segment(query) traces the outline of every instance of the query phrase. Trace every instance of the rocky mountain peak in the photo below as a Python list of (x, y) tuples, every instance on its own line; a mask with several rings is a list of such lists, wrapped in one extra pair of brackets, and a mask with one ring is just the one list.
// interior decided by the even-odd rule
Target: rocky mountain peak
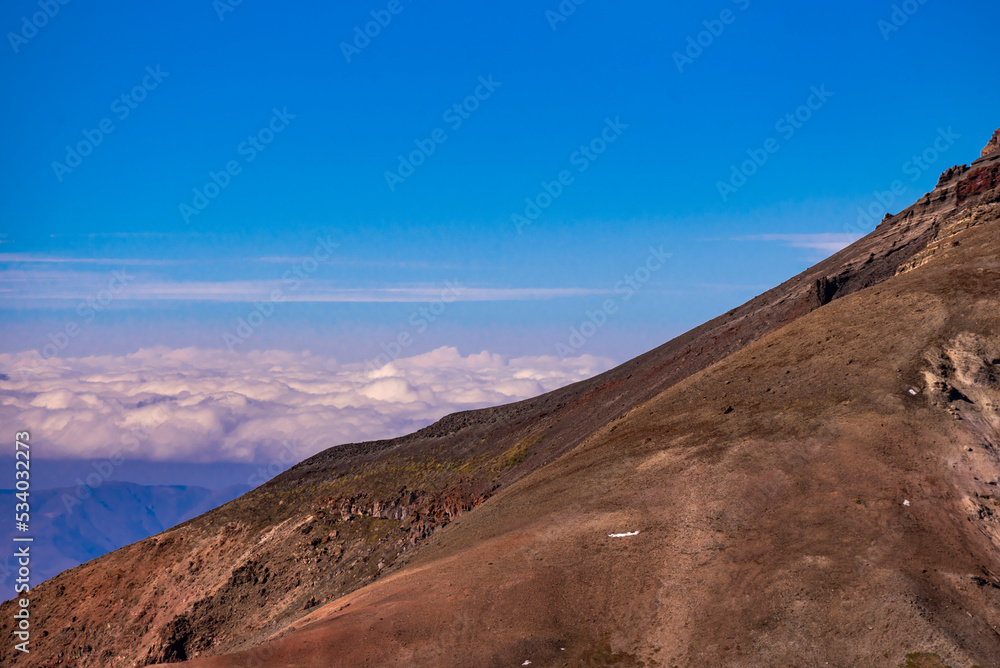
[(997, 129), (988, 143), (982, 151), (981, 157), (985, 157), (994, 153), (1000, 150), (1000, 129)]

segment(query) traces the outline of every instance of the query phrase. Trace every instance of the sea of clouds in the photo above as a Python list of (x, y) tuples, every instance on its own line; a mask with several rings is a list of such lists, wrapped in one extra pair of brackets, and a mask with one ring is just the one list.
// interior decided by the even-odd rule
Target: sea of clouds
[(398, 359), (377, 369), (363, 363), (341, 364), (336, 359), (303, 352), (271, 351), (234, 352), (193, 348), (173, 349), (157, 346), (126, 355), (52, 359), (39, 366), (36, 353), (0, 354), (0, 423), (32, 431), (33, 456), (48, 458), (80, 458), (125, 457), (131, 459), (201, 462), (220, 461), (263, 462), (292, 447), (292, 456), (301, 459), (334, 445), (398, 436), (416, 430), (449, 413), (525, 399), (592, 376), (613, 366), (609, 359), (586, 355), (561, 360), (554, 356), (509, 358), (488, 352), (463, 356), (454, 347), (444, 347), (416, 356)]

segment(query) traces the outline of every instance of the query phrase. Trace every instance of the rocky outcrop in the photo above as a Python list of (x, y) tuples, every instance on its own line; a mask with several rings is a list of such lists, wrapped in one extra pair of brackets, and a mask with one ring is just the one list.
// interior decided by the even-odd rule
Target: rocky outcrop
[(833, 300), (841, 286), (841, 281), (839, 276), (829, 277), (824, 276), (816, 280), (816, 302), (820, 307), (829, 303)]
[[(260, 640), (279, 628), (259, 614), (270, 607), (282, 609), (286, 621), (374, 580), (391, 568), (403, 553), (409, 551), (462, 514), (482, 504), (494, 492), (477, 493), (458, 485), (440, 489), (424, 490), (405, 487), (384, 496), (370, 493), (330, 496), (311, 508), (309, 515), (295, 524), (285, 523), (264, 538), (262, 548), (244, 554), (242, 562), (231, 570), (225, 583), (210, 593), (188, 589), (188, 594), (198, 598), (164, 625), (142, 661), (144, 665), (186, 660), (212, 653), (217, 647), (239, 646), (242, 640), (256, 632)], [(246, 528), (235, 525), (226, 532), (235, 537)], [(186, 570), (192, 574), (204, 566), (191, 561)]]
[(930, 350), (924, 355), (930, 366), (924, 373), (928, 398), (932, 405), (945, 409), (955, 420), (962, 421), (979, 442), (961, 448), (949, 455), (961, 464), (958, 484), (963, 494), (962, 505), (971, 524), (991, 541), (996, 551), (1000, 555), (1000, 497), (996, 492), (996, 483), (1000, 478), (1000, 339), (991, 339), (964, 332), (942, 347)]
[(957, 190), (958, 201), (960, 202), (989, 190), (996, 188), (1000, 183), (1000, 163), (994, 162), (994, 164), (981, 167), (973, 171), (966, 179), (959, 183)]
[(483, 494), (475, 495), (458, 488), (429, 492), (404, 488), (388, 500), (373, 499), (367, 496), (353, 496), (327, 500), (324, 508), (317, 515), (321, 520), (327, 512), (342, 522), (349, 522), (356, 518), (369, 518), (406, 521), (402, 528), (406, 533), (406, 540), (412, 546), (434, 531), (446, 525), (463, 513), (474, 509), (490, 497), (493, 490)]
[(953, 166), (940, 175), (939, 180), (936, 187), (939, 188), (949, 182), (956, 177), (963, 175), (969, 168), (967, 164)]
[(967, 230), (988, 223), (996, 218), (1000, 205), (1000, 152), (987, 157), (978, 159), (970, 166), (957, 166), (945, 171), (940, 177), (938, 186), (915, 205), (897, 215), (897, 219), (907, 223), (916, 220), (916, 210), (925, 210), (924, 216), (931, 222), (923, 248), (898, 265), (897, 274), (908, 272), (925, 264), (933, 258), (949, 253), (961, 243), (960, 235)]
[(994, 153), (1000, 150), (1000, 129), (997, 129), (993, 136), (981, 153), (981, 157), (985, 157)]

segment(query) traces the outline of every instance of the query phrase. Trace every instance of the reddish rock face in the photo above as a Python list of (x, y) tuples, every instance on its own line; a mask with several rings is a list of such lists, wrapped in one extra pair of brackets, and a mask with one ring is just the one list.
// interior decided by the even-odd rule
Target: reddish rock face
[(995, 152), (1000, 151), (1000, 129), (997, 129), (990, 141), (982, 151), (981, 157), (985, 157)]
[(972, 172), (967, 179), (958, 184), (957, 193), (958, 202), (961, 202), (968, 198), (988, 191), (996, 187), (1000, 182), (1000, 164), (994, 164), (990, 166), (980, 168)]

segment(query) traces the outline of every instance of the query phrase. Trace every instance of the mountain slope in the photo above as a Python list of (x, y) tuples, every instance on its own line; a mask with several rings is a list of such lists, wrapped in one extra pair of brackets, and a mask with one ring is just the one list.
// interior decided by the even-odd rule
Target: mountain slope
[(897, 666), (910, 654), (937, 654), (948, 666), (1000, 665), (1000, 502), (1000, 205), (993, 204), (977, 221), (926, 250), (917, 268), (810, 314), (666, 391), (597, 433), (565, 457), (513, 484), (442, 532), (403, 570), (313, 612), (282, 637), (244, 654), (193, 661), (192, 668), (222, 668), (263, 656), (270, 665), (522, 665), (799, 666)]
[[(48, 633), (27, 658), (0, 646), (0, 659), (15, 665), (130, 666), (228, 653), (253, 647), (270, 636), (289, 635), (256, 649), (288, 658), (305, 647), (301, 665), (329, 665), (332, 647), (343, 662), (389, 661), (378, 649), (418, 664), (435, 665), (440, 654), (474, 665), (504, 664), (531, 650), (534, 663), (549, 662), (561, 646), (586, 663), (677, 660), (685, 665), (750, 641), (762, 657), (767, 608), (753, 595), (792, 567), (763, 561), (770, 548), (808, 540), (795, 514), (776, 513), (767, 525), (769, 503), (805, 503), (802, 488), (832, 496), (842, 480), (872, 475), (870, 450), (892, 452), (881, 444), (836, 446), (832, 463), (815, 454), (855, 437), (832, 416), (893, 415), (892, 421), (856, 423), (857, 440), (889, 427), (908, 428), (896, 403), (882, 403), (849, 380), (855, 375), (878, 388), (897, 377), (883, 368), (889, 360), (926, 353), (920, 346), (949, 334), (907, 321), (906, 299), (887, 287), (928, 278), (921, 291), (968, 260), (969, 245), (950, 246), (951, 233), (980, 235), (988, 256), (968, 285), (994, 287), (995, 215), (1000, 156), (991, 155), (949, 175), (919, 203), (883, 222), (875, 232), (801, 275), (695, 330), (594, 379), (518, 404), (456, 414), (406, 438), (328, 449), (235, 501), (186, 524), (73, 569), (33, 591), (33, 613)], [(882, 476), (875, 476), (855, 505), (871, 510), (848, 527), (813, 509), (807, 527), (821, 535), (846, 530), (843, 551), (856, 550), (875, 528), (896, 526)], [(821, 363), (843, 321), (857, 328), (858, 348), (842, 367)], [(873, 330), (863, 314), (882, 305), (885, 319), (925, 337), (894, 341), (885, 327)], [(728, 610), (750, 620), (734, 625), (747, 639), (730, 644), (723, 630)], [(948, 321), (954, 306), (939, 295), (931, 311)], [(934, 519), (951, 531), (942, 545), (954, 551), (952, 513)], [(840, 561), (817, 550), (814, 570)], [(936, 468), (925, 470), (933, 486), (949, 489)], [(936, 625), (943, 647), (961, 647)], [(0, 625), (8, 631), (10, 602), (0, 612)], [(775, 617), (778, 645), (789, 637)], [(949, 363), (941, 362), (934, 373), (949, 378)], [(780, 339), (786, 357), (766, 350)], [(960, 437), (934, 423), (942, 439)], [(724, 595), (723, 585), (750, 599)], [(969, 296), (955, 288), (956, 305)], [(236, 665), (221, 657), (208, 665)], [(639, 529), (638, 536), (606, 538)], [(672, 595), (686, 586), (691, 596)]]
[[(237, 485), (218, 490), (192, 486), (149, 486), (126, 482), (104, 480), (98, 487), (61, 488), (32, 491), (31, 498), (35, 557), (32, 561), (32, 583), (39, 583), (65, 570), (129, 544), (160, 532), (227, 502), (248, 491), (249, 486)], [(6, 591), (13, 591), (17, 575), (14, 561), (12, 557), (0, 565), (0, 582)], [(13, 514), (0, 516), (0, 538), (8, 545), (16, 534)], [(0, 507), (14, 508), (15, 490), (0, 490)]]

